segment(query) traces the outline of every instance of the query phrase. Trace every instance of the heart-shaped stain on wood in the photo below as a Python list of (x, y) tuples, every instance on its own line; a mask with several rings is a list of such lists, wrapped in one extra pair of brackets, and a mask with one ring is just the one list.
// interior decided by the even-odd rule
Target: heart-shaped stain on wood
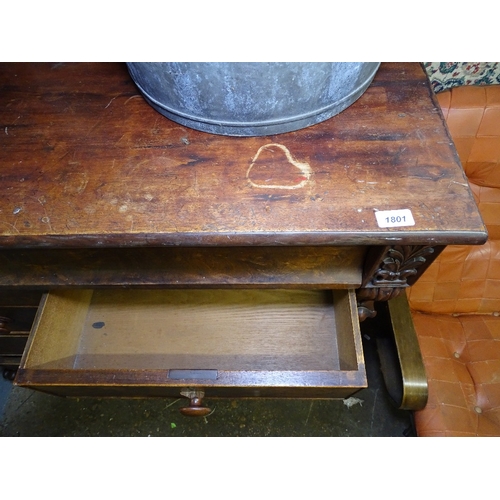
[(300, 162), (295, 159), (290, 152), (287, 147), (281, 144), (271, 143), (261, 147), (253, 158), (250, 166), (247, 171), (246, 176), (252, 187), (272, 189), (296, 189), (304, 187), (309, 182), (312, 172), (310, 165), (305, 162)]

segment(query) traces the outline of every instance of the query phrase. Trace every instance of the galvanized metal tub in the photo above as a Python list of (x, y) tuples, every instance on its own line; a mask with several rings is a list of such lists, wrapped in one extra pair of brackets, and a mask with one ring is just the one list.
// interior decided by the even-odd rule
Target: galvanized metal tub
[(274, 62), (268, 63), (226, 63), (136, 62), (127, 64), (131, 77), (148, 103), (163, 115), (180, 124), (198, 130), (215, 134), (238, 136), (260, 136), (284, 133), (304, 128), (321, 122), (341, 112), (357, 100), (367, 90), (381, 63), (369, 62), (337, 62), (305, 63)]

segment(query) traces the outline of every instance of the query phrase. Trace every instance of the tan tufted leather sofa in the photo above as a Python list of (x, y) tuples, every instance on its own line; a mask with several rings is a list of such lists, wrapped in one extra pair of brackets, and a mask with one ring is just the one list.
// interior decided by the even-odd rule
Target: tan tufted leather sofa
[(484, 246), (448, 246), (413, 287), (408, 290), (408, 299), (428, 378), (429, 394), (427, 406), (422, 410), (415, 412), (415, 422), (418, 436), (500, 436), (500, 85), (494, 86), (464, 86), (440, 93), (437, 97), (489, 234), (489, 239)]

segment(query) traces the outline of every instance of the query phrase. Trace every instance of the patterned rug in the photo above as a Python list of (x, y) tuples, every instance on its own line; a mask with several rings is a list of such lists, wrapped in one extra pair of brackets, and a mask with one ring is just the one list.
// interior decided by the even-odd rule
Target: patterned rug
[(434, 91), (437, 93), (455, 86), (470, 85), (483, 85), (500, 84), (500, 62), (423, 62), (424, 68), (431, 82)]

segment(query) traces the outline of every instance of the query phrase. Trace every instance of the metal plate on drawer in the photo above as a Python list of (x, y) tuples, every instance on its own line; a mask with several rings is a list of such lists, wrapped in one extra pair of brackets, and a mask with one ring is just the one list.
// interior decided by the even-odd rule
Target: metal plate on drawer
[(187, 370), (170, 369), (168, 372), (169, 379), (176, 380), (195, 380), (199, 381), (206, 380), (216, 380), (218, 377), (218, 370), (201, 370), (197, 369)]

